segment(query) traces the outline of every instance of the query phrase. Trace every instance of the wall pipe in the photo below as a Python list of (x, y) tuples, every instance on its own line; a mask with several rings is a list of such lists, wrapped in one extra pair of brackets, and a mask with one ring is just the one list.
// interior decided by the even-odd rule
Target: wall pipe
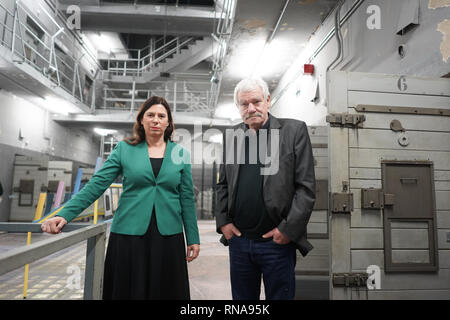
[[(322, 50), (326, 46), (330, 40), (334, 35), (335, 31), (336, 31), (334, 26), (327, 35), (323, 39), (314, 52), (306, 61), (305, 63), (310, 63)], [(294, 77), (283, 87), (278, 95), (272, 98), (272, 107), (274, 107), (279, 100), (284, 94), (290, 86), (303, 72), (303, 70), (298, 71)], [(346, 13), (340, 22), (340, 26), (342, 26), (354, 13), (361, 5), (365, 0), (356, 0), (351, 7)]]
[(340, 11), (344, 2), (344, 0), (340, 0), (336, 9), (335, 16), (335, 33), (337, 41), (338, 48), (338, 52), (336, 58), (328, 65), (327, 69), (327, 73), (333, 65), (342, 57), (343, 57), (343, 42), (340, 25)]

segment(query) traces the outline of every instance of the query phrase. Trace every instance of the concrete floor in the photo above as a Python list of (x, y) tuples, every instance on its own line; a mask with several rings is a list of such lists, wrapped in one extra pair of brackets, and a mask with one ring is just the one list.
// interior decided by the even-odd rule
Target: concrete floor
[[(27, 295), (27, 299), (83, 299), (86, 245), (85, 241), (30, 264)], [(188, 264), (188, 269), (190, 284), (191, 300), (231, 300), (231, 290), (229, 274), (228, 248), (223, 246), (218, 240), (219, 236), (215, 230), (215, 221), (201, 219), (198, 223), (201, 242), (201, 249), (199, 257), (195, 260)], [(328, 299), (328, 277), (317, 279), (317, 277), (296, 277), (296, 299)], [(0, 300), (12, 300), (23, 299), (24, 266), (6, 274), (0, 276)], [(0, 255), (1, 253), (26, 244), (26, 234), (0, 233)], [(52, 237), (52, 235), (44, 234), (32, 234), (32, 243)], [(261, 285), (261, 299), (264, 299), (264, 287)]]
[[(27, 299), (83, 299), (86, 245), (85, 241), (71, 247), (34, 262), (30, 264), (28, 282)], [(219, 236), (215, 231), (215, 221), (204, 220), (198, 222), (201, 241), (201, 251), (199, 257), (188, 265), (188, 270), (190, 281), (191, 299), (198, 300), (220, 299), (227, 300), (231, 299), (231, 291), (229, 277), (228, 249), (218, 242)], [(0, 299), (7, 300), (23, 299), (24, 267), (0, 276)], [(0, 233), (0, 254), (9, 250), (25, 245), (26, 241), (26, 234), (10, 233)], [(32, 234), (32, 244), (53, 236), (46, 234)]]
[[(86, 241), (60, 251), (30, 264), (28, 280), (27, 299), (82, 299), (83, 295), (86, 246)], [(0, 276), (0, 299), (11, 300), (23, 299), (24, 273), (24, 266), (15, 270)], [(0, 254), (8, 250), (26, 245), (26, 234), (2, 233), (0, 236)], [(32, 243), (47, 239), (53, 235), (41, 234), (33, 234), (31, 239)]]
[(198, 258), (188, 264), (188, 271), (190, 282), (191, 299), (198, 300), (208, 300), (212, 299), (231, 300), (231, 291), (229, 270), (228, 247), (224, 246), (218, 241), (220, 237), (215, 231), (216, 227), (215, 221), (207, 220), (203, 220), (198, 222), (201, 243), (200, 254)]

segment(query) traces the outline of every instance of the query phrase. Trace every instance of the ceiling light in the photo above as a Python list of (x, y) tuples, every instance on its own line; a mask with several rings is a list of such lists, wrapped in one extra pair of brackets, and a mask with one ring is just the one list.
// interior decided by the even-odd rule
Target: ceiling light
[(222, 134), (217, 134), (210, 136), (208, 140), (208, 142), (212, 143), (216, 143), (221, 144), (223, 143), (223, 138)]
[(98, 128), (94, 128), (94, 132), (99, 135), (104, 136), (111, 135), (118, 132), (117, 131), (117, 130), (108, 129)]
[(40, 105), (40, 106), (54, 113), (67, 115), (70, 113), (80, 113), (80, 109), (70, 102), (69, 102), (64, 99), (59, 98), (54, 96), (46, 96), (44, 100), (38, 104)]
[(232, 56), (229, 62), (227, 67), (229, 74), (233, 75), (233, 77), (241, 79), (250, 76), (256, 68), (257, 60), (258, 56), (264, 48), (265, 44), (265, 38), (260, 38), (249, 41), (239, 46), (239, 56)]
[(231, 119), (233, 121), (241, 118), (240, 114), (237, 107), (234, 103), (226, 103), (224, 104), (218, 105), (218, 106), (215, 111), (214, 116), (214, 117), (219, 118)]
[[(285, 69), (291, 63), (287, 63), (290, 53), (291, 55), (292, 45), (289, 41), (281, 39), (274, 39), (268, 44), (263, 47), (261, 52), (259, 56), (253, 64), (254, 68), (251, 76), (258, 77), (269, 77)], [(255, 56), (253, 59), (255, 60)]]
[(113, 32), (85, 32), (85, 37), (91, 45), (97, 52), (98, 58), (104, 59), (108, 59), (109, 55), (113, 55), (115, 59), (123, 60), (128, 58), (127, 50), (124, 45), (118, 34)]

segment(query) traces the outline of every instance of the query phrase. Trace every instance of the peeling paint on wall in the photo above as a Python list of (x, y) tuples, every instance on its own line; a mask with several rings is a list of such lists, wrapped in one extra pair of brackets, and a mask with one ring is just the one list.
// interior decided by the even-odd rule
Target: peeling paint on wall
[(438, 24), (437, 31), (440, 31), (443, 35), (443, 39), (440, 46), (440, 50), (443, 58), (443, 61), (447, 63), (447, 62), (450, 57), (450, 20), (447, 19)]
[(429, 0), (429, 6), (427, 6), (431, 9), (433, 9), (445, 7), (450, 7), (450, 0)]

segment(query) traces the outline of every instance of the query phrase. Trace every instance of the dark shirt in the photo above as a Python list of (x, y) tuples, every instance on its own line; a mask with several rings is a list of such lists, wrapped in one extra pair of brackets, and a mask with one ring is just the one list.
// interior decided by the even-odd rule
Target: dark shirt
[(164, 158), (150, 158), (151, 163), (153, 171), (155, 178), (157, 178), (159, 172), (162, 165), (162, 163)]
[[(269, 129), (270, 115), (267, 121), (256, 133), (257, 143), (257, 163), (251, 163), (249, 156), (249, 139), (247, 134), (245, 140), (245, 164), (240, 164), (236, 188), (234, 206), (232, 209), (233, 223), (241, 232), (245, 238), (253, 240), (263, 240), (262, 235), (276, 227), (275, 223), (270, 218), (265, 207), (263, 195), (263, 183), (264, 177), (261, 173), (261, 167), (263, 167), (259, 158), (259, 133), (261, 129)], [(270, 238), (266, 240), (272, 240)]]
[[(155, 176), (155, 180), (156, 179), (158, 175), (161, 168), (162, 164), (164, 158), (154, 158), (150, 157), (150, 160), (154, 176)], [(155, 211), (155, 206), (153, 206), (153, 214)]]

